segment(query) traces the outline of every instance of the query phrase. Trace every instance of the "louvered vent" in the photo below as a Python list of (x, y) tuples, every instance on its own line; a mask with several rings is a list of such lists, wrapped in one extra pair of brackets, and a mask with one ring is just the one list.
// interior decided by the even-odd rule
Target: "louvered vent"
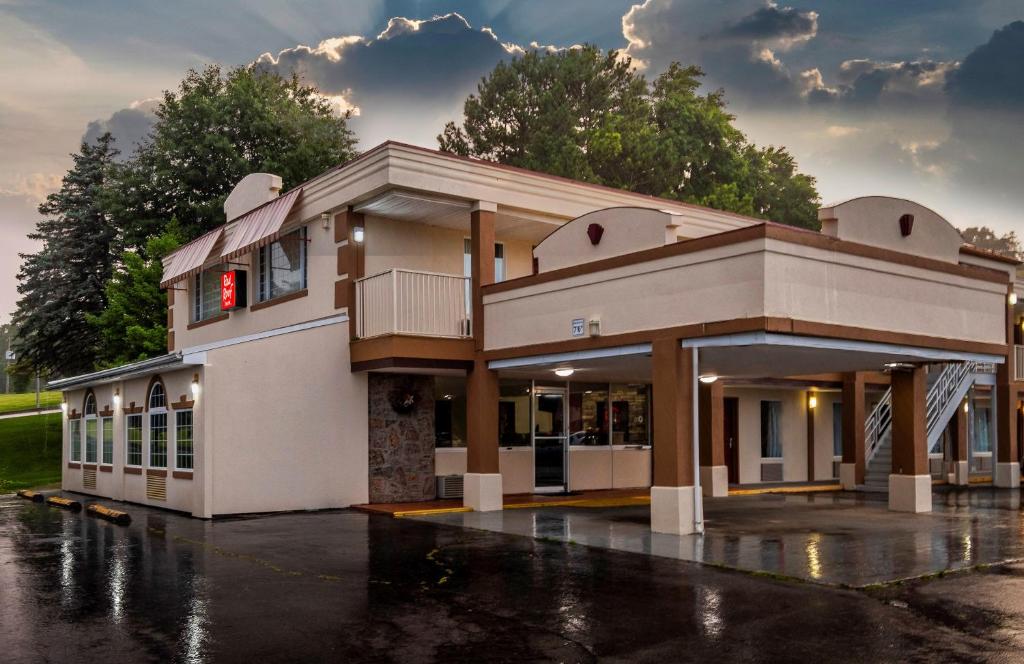
[(459, 498), (463, 497), (464, 485), (463, 475), (448, 475), (437, 477), (437, 494), (439, 498)]
[(761, 466), (761, 482), (781, 482), (783, 479), (783, 464), (779, 463), (763, 463)]
[(146, 494), (148, 499), (166, 501), (166, 476), (147, 475), (146, 482)]
[(83, 469), (83, 488), (95, 490), (97, 485), (97, 471), (94, 469)]

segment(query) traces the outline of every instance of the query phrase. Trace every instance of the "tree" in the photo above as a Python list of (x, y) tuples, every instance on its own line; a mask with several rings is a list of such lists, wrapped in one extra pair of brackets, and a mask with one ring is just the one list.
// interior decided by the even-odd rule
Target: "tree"
[(794, 225), (817, 228), (818, 197), (814, 178), (797, 172), (796, 162), (783, 147), (754, 147), (733, 124), (735, 117), (728, 112), (722, 90), (698, 94), (703, 74), (701, 68), (674, 63), (651, 83), (631, 69), (629, 59), (614, 51), (603, 53), (592, 45), (554, 53), (531, 52), (496, 67), (465, 102), (462, 126), (449, 121), (437, 139), (442, 150), (661, 197), (691, 202)]
[(91, 145), (83, 143), (78, 154), (72, 155), (73, 165), (63, 179), (60, 190), (50, 195), (38, 208), (45, 218), (28, 237), (44, 242), (39, 253), (20, 256), (25, 261), (18, 274), (20, 298), (11, 322), (20, 330), (12, 346), (18, 357), (17, 372), (40, 371), (45, 374), (71, 375), (91, 370), (99, 341), (97, 331), (89, 324), (88, 316), (102, 311), (106, 303), (104, 285), (111, 275), (116, 251), (116, 233), (100, 203), (101, 195), (108, 172), (118, 152), (114, 147), (112, 138), (108, 132)]
[(339, 115), (329, 101), (313, 87), (300, 84), (297, 77), (287, 78), (251, 67), (240, 67), (224, 72), (216, 65), (200, 71), (190, 70), (176, 91), (166, 91), (156, 113), (157, 119), (148, 140), (141, 145), (132, 159), (116, 169), (105, 203), (124, 236), (126, 247), (144, 252), (148, 239), (161, 234), (170, 219), (177, 219), (184, 242), (226, 222), (223, 212), (223, 202), (237, 182), (252, 172), (270, 172), (281, 176), (286, 190), (354, 156), (355, 138), (347, 126), (348, 113)]
[(160, 287), (163, 268), (161, 259), (180, 245), (173, 223), (171, 229), (147, 242), (146, 257), (135, 251), (126, 251), (122, 255), (120, 264), (106, 285), (107, 307), (98, 315), (89, 317), (91, 322), (99, 331), (102, 341), (96, 362), (101, 366), (114, 366), (163, 354), (166, 350), (167, 337), (166, 316), (166, 296)]
[(999, 237), (992, 229), (985, 226), (979, 227), (970, 227), (960, 232), (963, 240), (980, 248), (990, 250), (1011, 258), (1018, 259), (1024, 258), (1024, 250), (1014, 230)]

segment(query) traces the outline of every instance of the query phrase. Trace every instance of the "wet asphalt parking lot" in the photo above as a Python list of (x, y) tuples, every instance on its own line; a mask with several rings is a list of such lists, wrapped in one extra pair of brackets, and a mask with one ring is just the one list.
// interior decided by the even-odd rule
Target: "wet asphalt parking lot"
[(978, 567), (951, 575), (856, 590), (722, 569), (685, 560), (344, 510), (206, 522), (132, 505), (133, 524), (124, 527), (5, 495), (0, 498), (0, 662), (264, 661), (268, 662), (669, 661), (839, 661), (882, 662), (1021, 661), (1024, 645), (1024, 565), (1006, 564)]

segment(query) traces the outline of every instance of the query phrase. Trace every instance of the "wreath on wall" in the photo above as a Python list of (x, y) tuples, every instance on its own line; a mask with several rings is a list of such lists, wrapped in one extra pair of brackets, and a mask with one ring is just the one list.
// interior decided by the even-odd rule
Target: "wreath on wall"
[(419, 394), (407, 385), (393, 390), (390, 396), (390, 403), (393, 410), (399, 414), (409, 414), (415, 410), (419, 402)]

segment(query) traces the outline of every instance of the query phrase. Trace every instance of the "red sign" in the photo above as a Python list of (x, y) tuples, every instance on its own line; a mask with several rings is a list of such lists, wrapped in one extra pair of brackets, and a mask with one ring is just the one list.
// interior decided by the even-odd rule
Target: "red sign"
[(237, 275), (235, 270), (222, 273), (221, 278), (221, 311), (227, 311), (233, 309), (237, 306), (237, 300), (238, 294), (237, 287)]

